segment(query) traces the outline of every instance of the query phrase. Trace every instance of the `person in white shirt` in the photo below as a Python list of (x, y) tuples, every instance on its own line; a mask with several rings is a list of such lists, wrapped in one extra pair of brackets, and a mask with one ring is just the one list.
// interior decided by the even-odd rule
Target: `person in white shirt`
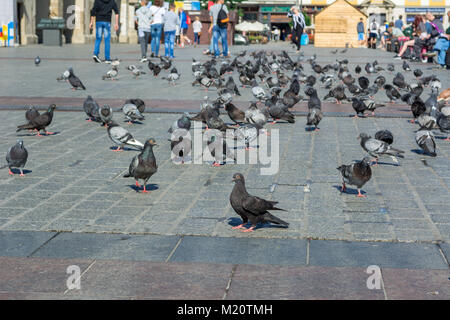
[(194, 40), (194, 46), (198, 45), (196, 44), (200, 45), (200, 40), (202, 25), (198, 16), (197, 15), (194, 22), (193, 22)]
[(379, 25), (374, 18), (369, 24), (369, 37), (368, 39), (369, 47), (371, 47), (374, 49), (376, 48), (376, 44), (379, 34)]
[(150, 8), (150, 12), (152, 16), (151, 25), (150, 27), (151, 31), (151, 50), (152, 52), (151, 57), (159, 57), (159, 50), (161, 38), (161, 35), (163, 27), (163, 20), (165, 12), (165, 8), (162, 7), (163, 1), (161, 0), (153, 0), (153, 4)]
[(141, 62), (147, 62), (147, 51), (148, 43), (150, 36), (150, 31), (151, 15), (150, 10), (147, 6), (147, 0), (140, 0), (141, 7), (135, 12), (135, 22), (138, 26), (138, 35), (139, 41), (141, 48)]

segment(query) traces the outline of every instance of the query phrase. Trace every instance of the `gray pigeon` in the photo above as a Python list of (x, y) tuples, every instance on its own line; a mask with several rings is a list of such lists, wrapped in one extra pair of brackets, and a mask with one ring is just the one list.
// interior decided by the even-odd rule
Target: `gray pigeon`
[(361, 140), (360, 143), (361, 147), (372, 156), (376, 159), (376, 164), (378, 164), (378, 157), (382, 155), (388, 155), (396, 157), (404, 158), (404, 151), (394, 148), (385, 142), (372, 138), (365, 133), (361, 133), (357, 138)]
[(268, 118), (268, 114), (263, 113), (262, 111), (257, 108), (256, 103), (252, 103), (250, 107), (245, 111), (245, 121), (252, 124), (257, 124), (262, 127), (267, 123)]
[(146, 185), (148, 181), (153, 174), (157, 172), (157, 166), (155, 157), (153, 151), (153, 146), (157, 145), (154, 139), (150, 137), (146, 142), (141, 153), (133, 158), (130, 164), (129, 168), (129, 172), (122, 177), (134, 177), (136, 181), (136, 187), (141, 187), (139, 184), (139, 179), (144, 180), (142, 193), (146, 193), (150, 192), (146, 190)]
[[(250, 232), (254, 230), (258, 223), (273, 223), (287, 228), (290, 224), (272, 215), (268, 210), (277, 210), (286, 211), (286, 210), (275, 207), (279, 202), (266, 200), (249, 194), (246, 189), (244, 176), (240, 173), (235, 173), (232, 180), (235, 184), (230, 195), (230, 203), (235, 212), (242, 218), (242, 224), (232, 228), (235, 229), (240, 229), (244, 228), (243, 232)], [(243, 226), (250, 221), (251, 227), (247, 229)]]
[(252, 83), (252, 88), (251, 88), (253, 96), (260, 101), (264, 100), (268, 97), (266, 93), (262, 87), (258, 86), (258, 85), (255, 79), (254, 79)]
[(258, 124), (257, 124), (247, 123), (249, 124), (244, 124), (234, 130), (233, 134), (234, 136), (234, 140), (239, 140), (244, 141), (246, 150), (250, 150), (250, 143), (252, 142), (259, 136), (260, 132), (266, 133), (267, 135), (267, 132), (263, 127)]
[(116, 79), (118, 75), (118, 70), (117, 66), (112, 66), (112, 69), (108, 71), (105, 75), (102, 76), (102, 80), (118, 80)]
[(116, 122), (112, 121), (111, 121), (106, 125), (108, 125), (108, 129), (107, 130), (109, 138), (117, 145), (118, 145), (117, 149), (113, 151), (123, 151), (123, 149), (124, 145), (128, 145), (134, 147), (135, 147), (141, 150), (144, 146), (144, 144), (143, 144), (137, 140), (125, 129), (119, 126)]
[(25, 116), (26, 120), (29, 122), (31, 121), (40, 115), (39, 111), (34, 107), (31, 107), (26, 111)]
[(346, 191), (346, 184), (353, 185), (357, 186), (358, 193), (357, 197), (367, 197), (361, 193), (361, 189), (366, 182), (370, 180), (372, 174), (370, 165), (371, 161), (370, 157), (366, 156), (363, 160), (349, 165), (342, 165), (337, 168), (341, 173), (342, 177), (342, 187), (341, 191), (344, 192)]
[(128, 124), (130, 124), (137, 120), (145, 120), (145, 118), (138, 109), (138, 107), (134, 104), (130, 103), (126, 103), (122, 108), (122, 111), (125, 116), (128, 120)]
[(175, 85), (175, 81), (176, 81), (180, 78), (180, 74), (178, 72), (176, 68), (172, 68), (172, 69), (167, 77), (162, 77), (162, 79), (168, 80), (169, 84), (174, 85)]
[(85, 100), (83, 104), (83, 108), (85, 112), (88, 117), (87, 121), (90, 122), (90, 121), (94, 121), (98, 122), (101, 121), (100, 114), (99, 115), (100, 107), (96, 101), (91, 97), (93, 96), (88, 95), (87, 99)]
[(27, 161), (28, 155), (27, 149), (24, 147), (23, 142), (22, 140), (19, 140), (16, 144), (9, 149), (6, 156), (7, 165), (2, 167), (2, 168), (9, 167), (9, 173), (10, 175), (14, 175), (14, 174), (11, 169), (14, 168), (19, 168), (20, 172), (20, 176), (24, 176), (23, 171), (23, 169)]
[(427, 154), (433, 157), (437, 157), (436, 150), (436, 146), (435, 139), (434, 135), (431, 130), (421, 129), (416, 132), (415, 140), (419, 147)]
[(107, 126), (107, 123), (111, 121), (113, 117), (113, 112), (112, 108), (108, 105), (104, 105), (106, 106), (101, 107), (99, 113), (101, 120), (103, 123), (103, 125)]
[(191, 127), (191, 121), (188, 113), (186, 111), (178, 120), (174, 121), (174, 122), (171, 127), (168, 131), (169, 133), (173, 133), (178, 130), (184, 130), (189, 131)]
[(222, 135), (218, 135), (212, 134), (209, 138), (207, 142), (208, 148), (212, 156), (215, 160), (212, 166), (217, 167), (218, 167), (224, 164), (227, 158), (233, 159), (235, 162), (235, 156), (231, 152), (227, 145), (225, 140)]
[(35, 61), (35, 66), (39, 66), (39, 65), (41, 62), (41, 60), (39, 56), (36, 57), (34, 63)]
[(69, 75), (70, 77), (70, 71), (68, 70), (66, 70), (55, 80), (60, 81), (68, 81)]

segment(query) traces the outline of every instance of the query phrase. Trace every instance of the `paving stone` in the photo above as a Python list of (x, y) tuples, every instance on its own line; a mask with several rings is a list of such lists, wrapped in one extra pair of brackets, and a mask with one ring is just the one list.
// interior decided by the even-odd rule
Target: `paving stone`
[(397, 268), (420, 269), (424, 268), (435, 269), (446, 269), (447, 265), (441, 256), (435, 244), (401, 243), (367, 242), (325, 241), (320, 241), (312, 240), (310, 244), (310, 264), (322, 266), (355, 266), (366, 267), (372, 265), (377, 265), (381, 268)]
[(26, 257), (32, 253), (36, 250), (46, 242), (52, 238), (56, 233), (52, 232), (37, 232), (15, 231), (0, 231), (0, 256), (21, 257)]
[(141, 261), (165, 261), (178, 241), (178, 237), (174, 236), (142, 235), (99, 234), (94, 234), (62, 233), (56, 237), (35, 253), (32, 257), (51, 258), (62, 258), (67, 259), (78, 258), (85, 259), (108, 259)]

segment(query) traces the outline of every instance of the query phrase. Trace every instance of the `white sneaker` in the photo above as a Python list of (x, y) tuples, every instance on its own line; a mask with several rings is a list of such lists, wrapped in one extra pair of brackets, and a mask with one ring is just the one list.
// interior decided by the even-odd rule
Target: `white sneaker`
[(146, 57), (142, 57), (144, 58), (141, 58), (140, 62), (143, 63), (148, 62), (148, 59)]

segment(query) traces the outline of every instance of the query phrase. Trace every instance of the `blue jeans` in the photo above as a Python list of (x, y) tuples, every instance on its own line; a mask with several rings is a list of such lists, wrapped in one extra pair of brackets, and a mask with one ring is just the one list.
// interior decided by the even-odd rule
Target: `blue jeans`
[(445, 62), (446, 52), (448, 50), (449, 46), (449, 42), (448, 40), (443, 38), (439, 38), (436, 43), (433, 49), (436, 51), (438, 51), (438, 63), (442, 66), (446, 64)]
[(200, 38), (199, 33), (194, 33), (194, 44), (200, 44)]
[(154, 24), (152, 25), (151, 26), (151, 51), (156, 55), (160, 54), (159, 53), (160, 42), (161, 38), (161, 34), (163, 25), (161, 24)]
[(96, 22), (96, 38), (94, 51), (94, 55), (99, 55), (101, 40), (102, 42), (102, 38), (104, 35), (105, 45), (105, 60), (110, 60), (110, 50), (111, 28), (111, 24), (110, 22), (106, 22), (100, 21), (101, 22)]
[(171, 31), (164, 32), (165, 48), (165, 56), (167, 57), (174, 58), (174, 50), (175, 34), (175, 30)]
[(219, 47), (218, 40), (219, 42), (219, 37), (221, 38), (223, 53), (224, 57), (228, 55), (227, 34), (227, 28), (219, 28), (216, 24), (213, 28), (213, 38), (214, 54), (216, 57), (220, 55)]

